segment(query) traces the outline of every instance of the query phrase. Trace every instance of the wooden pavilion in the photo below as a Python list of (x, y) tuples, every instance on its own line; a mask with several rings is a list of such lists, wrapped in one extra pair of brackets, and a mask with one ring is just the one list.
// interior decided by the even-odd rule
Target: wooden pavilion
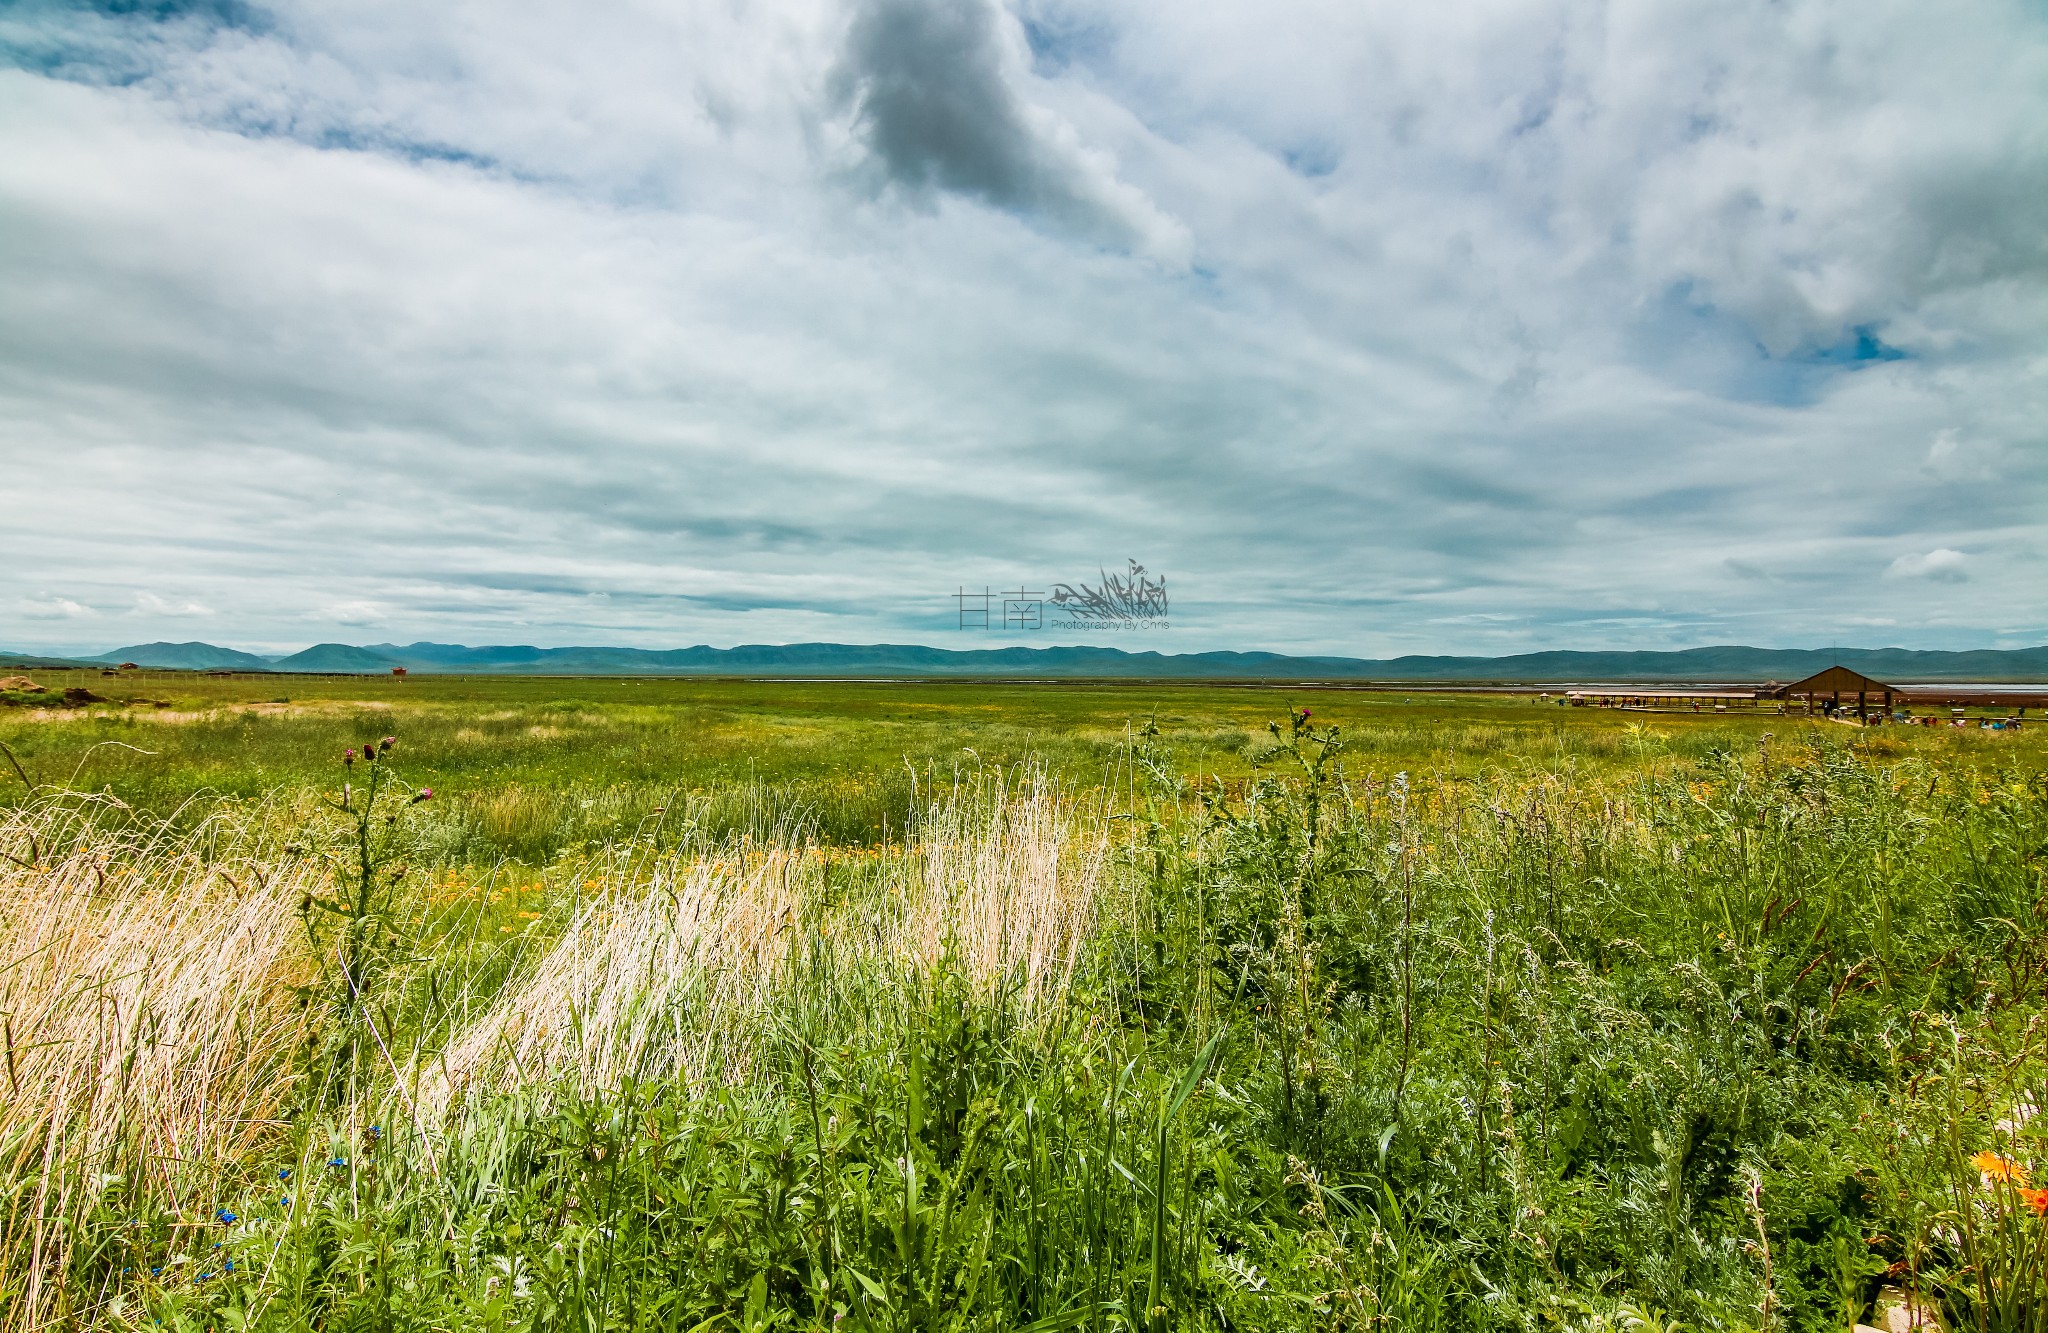
[(1875, 680), (1843, 666), (1835, 665), (1802, 680), (1778, 687), (1774, 694), (1781, 699), (1805, 699), (1810, 714), (1817, 703), (1826, 700), (1826, 712), (1838, 712), (1844, 705), (1845, 696), (1852, 696), (1857, 718), (1867, 721), (1872, 704), (1880, 704), (1885, 714), (1889, 714), (1899, 690), (1894, 686)]
[(2011, 708), (2023, 718), (2028, 707), (2048, 707), (2048, 688), (2038, 685), (1960, 684), (1928, 683), (1903, 685), (1880, 682), (1837, 664), (1798, 682), (1758, 692), (1762, 696), (1784, 700), (1805, 699), (1809, 712), (1824, 701), (1826, 712), (1840, 712), (1853, 704), (1857, 718), (1867, 722), (1875, 709), (1888, 716), (1896, 706), (1946, 707), (1959, 716), (1964, 708)]

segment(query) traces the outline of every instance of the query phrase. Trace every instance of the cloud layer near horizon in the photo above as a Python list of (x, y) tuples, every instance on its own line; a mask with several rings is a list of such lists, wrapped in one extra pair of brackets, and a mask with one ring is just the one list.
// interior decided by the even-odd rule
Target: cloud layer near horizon
[(1040, 587), (1136, 557), (1170, 580), (1175, 625), (1128, 646), (1289, 648), (1362, 654), (1713, 643), (2001, 645), (2048, 640), (2048, 19), (2027, 5), (1809, 4), (1309, 6), (957, 0), (589, 8), (213, 2), (128, 12), (13, 6), (0, 34), (0, 426), (11, 493), (0, 645), (67, 649), (169, 637), (287, 648), (323, 638), (664, 645), (820, 639), (982, 645), (1007, 636), (956, 630), (955, 587)]

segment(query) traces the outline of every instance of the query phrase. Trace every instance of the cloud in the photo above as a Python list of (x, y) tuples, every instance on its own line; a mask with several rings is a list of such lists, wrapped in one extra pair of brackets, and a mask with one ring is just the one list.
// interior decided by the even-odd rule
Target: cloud
[(209, 608), (194, 601), (177, 601), (146, 592), (136, 593), (134, 609), (131, 614), (147, 616), (183, 618), (188, 617), (208, 617), (216, 614)]
[(1917, 579), (1945, 583), (1962, 583), (1970, 578), (1966, 568), (1969, 559), (1962, 553), (1951, 548), (1939, 548), (1925, 553), (1902, 555), (1890, 563), (1885, 572), (1886, 578)]
[(381, 624), (388, 618), (386, 609), (373, 602), (362, 600), (353, 600), (326, 604), (310, 614), (308, 618), (326, 623), (349, 627), (367, 627)]
[(1014, 19), (992, 0), (859, 0), (832, 81), (835, 97), (878, 180), (916, 200), (947, 191), (1029, 218), (1044, 219), (1099, 240), (1186, 262), (1189, 242), (1185, 229), (1160, 213), (1141, 192), (1117, 180), (1108, 155), (1084, 147), (1072, 124), (1024, 98), (1017, 86), (1028, 78), (1024, 42)]
[(57, 596), (44, 595), (21, 599), (17, 604), (17, 613), (25, 619), (37, 621), (54, 621), (96, 619), (100, 613), (92, 607), (71, 599)]
[(0, 8), (0, 445), (11, 488), (0, 565), (48, 589), (14, 623), (55, 644), (57, 601), (130, 615), (138, 590), (217, 613), (208, 635), (282, 648), (372, 623), (380, 636), (519, 642), (1003, 641), (957, 629), (956, 587), (1038, 587), (1136, 558), (1171, 581), (1175, 626), (1145, 648), (1273, 647), (1356, 653), (1828, 640), (1895, 612), (1912, 561), (1967, 551), (1966, 574), (1896, 632), (1921, 647), (2048, 639), (2038, 591), (2048, 569), (2044, 220), (2024, 189), (2044, 173), (2048, 18), (2010, 6), (1957, 22), (1915, 7), (1744, 1), (1628, 9), (1552, 0), (1515, 7), (1304, 5), (1276, 25), (1267, 5), (1044, 0), (608, 7), (586, 12), (508, 0), (483, 24), (461, 7), (285, 0), (257, 9), (23, 5)]

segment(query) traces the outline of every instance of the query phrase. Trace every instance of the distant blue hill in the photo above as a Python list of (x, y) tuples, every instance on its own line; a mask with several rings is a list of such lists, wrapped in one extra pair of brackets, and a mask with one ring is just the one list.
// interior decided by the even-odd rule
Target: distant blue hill
[(66, 669), (76, 670), (85, 667), (99, 668), (100, 663), (74, 659), (57, 658), (41, 655), (0, 650), (0, 669), (15, 671), (21, 670)]
[(269, 669), (284, 672), (385, 673), (396, 667), (409, 665), (403, 661), (370, 649), (336, 643), (323, 643), (264, 664)]
[(200, 642), (173, 643), (156, 642), (118, 649), (89, 660), (111, 664), (130, 662), (146, 667), (186, 670), (266, 670), (272, 665), (268, 658)]
[[(397, 666), (416, 674), (709, 675), (859, 677), (972, 677), (1299, 680), (1536, 684), (1581, 681), (1759, 682), (1795, 680), (1837, 662), (1886, 681), (2048, 682), (2048, 646), (2009, 650), (1791, 649), (1721, 646), (1678, 651), (1549, 651), (1500, 657), (1410, 656), (1380, 660), (1254, 652), (1164, 654), (1090, 645), (954, 649), (917, 645), (852, 645), (825, 643), (648, 649), (596, 646), (542, 648), (529, 645), (466, 646), (422, 641), (406, 645), (320, 644), (276, 660), (203, 643), (136, 645), (91, 659), (93, 664), (132, 661), (143, 666), (174, 669), (385, 674)], [(0, 661), (55, 665), (54, 659), (0, 654)]]

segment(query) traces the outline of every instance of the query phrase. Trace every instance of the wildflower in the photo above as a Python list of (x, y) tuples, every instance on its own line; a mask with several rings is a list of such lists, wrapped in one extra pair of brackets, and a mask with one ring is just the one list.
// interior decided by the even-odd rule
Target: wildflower
[(330, 1168), (339, 1169), (346, 1169), (349, 1164), (347, 1159), (343, 1156), (336, 1156), (329, 1159), (327, 1164)]
[(1970, 1160), (1971, 1165), (1978, 1169), (1987, 1185), (1995, 1181), (2020, 1186), (2026, 1185), (2030, 1178), (2028, 1172), (2021, 1166), (1986, 1149), (1974, 1155)]
[(411, 803), (415, 804), (429, 800), (432, 798), (433, 793), (431, 787), (421, 787), (414, 795)]
[(238, 1215), (224, 1208), (216, 1211), (215, 1220), (225, 1225), (231, 1225), (239, 1220)]
[(290, 1179), (293, 1173), (291, 1168), (280, 1168), (277, 1174), (277, 1178), (281, 1181), (285, 1181)]
[(386, 736), (379, 741), (378, 746), (379, 753), (388, 752), (395, 744), (395, 737), (391, 736)]
[(373, 1123), (368, 1130), (368, 1137), (374, 1142), (381, 1139), (381, 1126)]
[(344, 760), (345, 766), (352, 766), (356, 757), (356, 753), (355, 748), (351, 747), (344, 750)]
[(2040, 1217), (2048, 1218), (2048, 1188), (2028, 1188), (2022, 1187), (2018, 1191), (2021, 1201)]
[(224, 1267), (226, 1272), (231, 1273), (235, 1272), (235, 1263), (232, 1259), (224, 1260)]
[(285, 1209), (289, 1210), (291, 1206), (292, 1202), (291, 1196), (287, 1194), (280, 1197), (280, 1206)]

